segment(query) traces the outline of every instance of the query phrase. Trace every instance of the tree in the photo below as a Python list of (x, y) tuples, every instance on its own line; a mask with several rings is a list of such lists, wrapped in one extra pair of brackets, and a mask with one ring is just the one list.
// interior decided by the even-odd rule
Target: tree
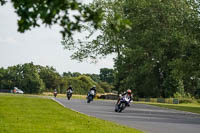
[(113, 69), (105, 68), (101, 68), (100, 70), (100, 74), (99, 77), (100, 75), (100, 80), (104, 82), (106, 82), (112, 84), (113, 84), (114, 80), (114, 70)]
[(100, 76), (97, 74), (86, 74), (84, 75), (88, 76), (94, 81), (98, 83), (100, 82)]
[[(112, 1), (96, 0), (92, 6), (97, 6), (102, 8), (106, 13), (105, 22), (100, 29), (101, 34), (95, 39), (87, 43), (80, 42), (80, 47), (75, 47), (76, 51), (73, 56), (74, 59), (82, 60), (85, 58), (97, 58), (99, 55), (104, 56), (115, 52), (117, 56), (115, 60), (115, 87), (122, 91), (129, 88), (134, 89), (136, 95), (143, 97), (168, 97), (173, 96), (174, 93), (179, 92), (183, 93), (186, 92), (193, 94), (198, 87), (200, 69), (199, 64), (200, 59), (199, 56), (200, 45), (199, 34), (200, 29), (199, 8), (199, 1), (191, 0), (190, 1), (184, 0), (164, 0), (136, 0), (132, 1), (128, 0), (123, 1), (117, 0)], [(115, 18), (119, 14), (125, 22), (127, 19), (131, 21), (131, 29), (120, 29), (118, 30), (112, 27), (113, 23), (122, 23)], [(128, 22), (127, 20), (127, 26), (129, 26)]]
[(102, 87), (101, 88), (105, 89), (103, 90), (108, 93), (112, 91), (114, 87), (115, 86), (113, 86), (106, 82), (101, 82), (98, 84)]
[(72, 77), (72, 73), (70, 72), (63, 72), (62, 76), (65, 77)]
[(56, 70), (52, 67), (50, 67), (46, 66), (47, 67), (38, 66), (38, 69), (40, 77), (43, 81), (44, 82), (46, 87), (45, 91), (53, 91), (51, 90), (57, 89), (59, 91), (61, 79), (61, 77), (57, 71), (56, 73)]
[(34, 63), (27, 63), (23, 65), (22, 66), (21, 72), (23, 79), (22, 77), (22, 81), (20, 87), (21, 89), (22, 87), (22, 91), (23, 89), (25, 93), (40, 93), (44, 91), (45, 85), (42, 79), (40, 79), (40, 76), (37, 70), (37, 67), (32, 64)]
[(96, 30), (89, 26), (85, 26), (85, 30), (87, 30), (89, 34), (85, 34), (85, 38), (81, 39), (73, 39), (75, 38), (68, 39), (62, 42), (63, 46), (64, 45), (65, 49), (74, 50), (74, 52), (72, 56), (71, 55), (72, 59), (75, 59), (80, 61), (84, 61), (84, 59), (89, 58), (93, 60), (115, 53), (120, 54), (120, 49), (124, 46), (120, 45), (123, 43), (121, 37), (121, 32), (119, 31), (125, 31), (130, 29), (131, 22), (126, 18), (123, 15), (122, 10), (123, 10), (121, 5), (124, 1), (112, 0), (106, 0), (108, 1), (102, 0), (94, 0), (92, 4), (89, 6), (92, 8), (101, 8), (105, 13), (104, 18), (104, 22), (98, 30), (101, 34), (96, 37), (92, 34), (97, 31)]

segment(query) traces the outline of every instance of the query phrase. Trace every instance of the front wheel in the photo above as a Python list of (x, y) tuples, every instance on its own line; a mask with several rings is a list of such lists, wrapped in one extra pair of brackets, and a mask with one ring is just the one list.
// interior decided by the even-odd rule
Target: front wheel
[(90, 95), (89, 97), (88, 95), (87, 102), (88, 103), (90, 103), (92, 101), (93, 97)]
[(70, 94), (67, 95), (68, 100), (70, 100), (70, 99), (72, 95)]
[(122, 110), (124, 110), (126, 106), (125, 103), (121, 103), (119, 106), (119, 108), (118, 112), (122, 112)]

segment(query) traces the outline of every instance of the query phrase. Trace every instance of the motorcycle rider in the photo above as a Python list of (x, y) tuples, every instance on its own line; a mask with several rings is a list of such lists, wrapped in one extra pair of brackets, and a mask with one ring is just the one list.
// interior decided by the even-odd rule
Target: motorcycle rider
[(68, 85), (70, 86), (67, 88), (67, 91), (70, 90), (73, 92), (73, 90), (72, 85)]
[(58, 96), (57, 95), (57, 89), (54, 89), (54, 97)]
[(131, 93), (132, 93), (131, 89), (128, 89), (126, 92), (120, 95), (116, 104), (117, 105), (118, 105), (121, 99), (126, 96), (129, 97), (130, 101), (129, 99), (128, 106), (130, 106), (130, 103), (132, 99), (132, 97)]
[(96, 85), (92, 85), (94, 86), (89, 90), (88, 95), (89, 96), (91, 90), (94, 90), (95, 93), (94, 98), (96, 95)]
[(66, 91), (66, 95), (68, 100), (70, 100), (70, 98), (71, 98), (73, 93), (73, 89), (71, 85), (70, 84)]

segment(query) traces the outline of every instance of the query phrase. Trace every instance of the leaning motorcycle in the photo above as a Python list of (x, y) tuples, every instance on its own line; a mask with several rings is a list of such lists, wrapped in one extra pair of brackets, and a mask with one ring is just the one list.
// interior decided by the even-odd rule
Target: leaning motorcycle
[(69, 89), (68, 91), (67, 89), (67, 98), (69, 101), (72, 96), (73, 91)]
[(129, 97), (125, 96), (121, 98), (118, 104), (116, 104), (115, 108), (115, 112), (122, 112), (122, 110), (123, 110), (129, 105), (130, 99)]
[(91, 103), (89, 102), (93, 101), (93, 99), (95, 95), (95, 91), (93, 90), (91, 90), (88, 94), (87, 99), (87, 103)]

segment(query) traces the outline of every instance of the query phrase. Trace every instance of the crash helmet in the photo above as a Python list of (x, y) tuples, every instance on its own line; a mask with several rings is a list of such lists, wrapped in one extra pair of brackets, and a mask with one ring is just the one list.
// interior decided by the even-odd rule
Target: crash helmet
[(132, 91), (130, 90), (132, 89), (128, 89), (127, 92), (129, 94), (131, 94)]

